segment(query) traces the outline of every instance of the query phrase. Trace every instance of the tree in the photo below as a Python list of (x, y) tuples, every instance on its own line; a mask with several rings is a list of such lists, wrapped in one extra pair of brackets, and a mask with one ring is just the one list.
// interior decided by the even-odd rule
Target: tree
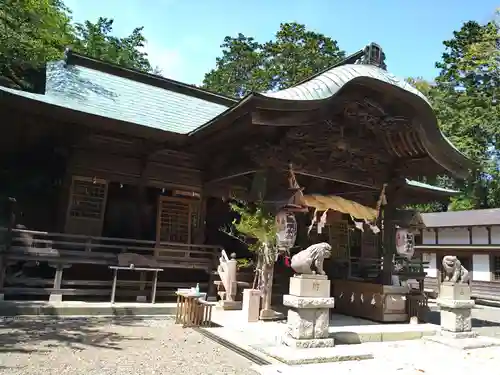
[(453, 199), (448, 209), (455, 210), (500, 207), (500, 187), (498, 181), (500, 175), (498, 162), (500, 154), (500, 105), (498, 101), (500, 94), (500, 75), (499, 26), (494, 20), (484, 25), (472, 21), (465, 23), (459, 31), (454, 32), (453, 39), (443, 42), (446, 48), (441, 60), (435, 65), (442, 70), (433, 85), (420, 79), (410, 81), (430, 99), (442, 130), (459, 149), (478, 163), (479, 168), (465, 181), (458, 181), (442, 176), (435, 181), (442, 187), (454, 188), (462, 191), (461, 195)]
[(271, 308), (272, 291), (274, 272), (274, 268), (277, 252), (277, 225), (275, 216), (265, 208), (265, 206), (261, 203), (250, 205), (246, 202), (237, 202), (230, 204), (231, 209), (238, 215), (238, 219), (233, 222), (233, 225), (236, 230), (236, 236), (241, 239), (256, 256), (257, 260), (256, 271), (256, 279), (262, 292), (262, 304), (261, 319), (275, 318), (276, 314)]
[(453, 143), (479, 164), (479, 168), (465, 181), (456, 181), (455, 186), (463, 191), (462, 195), (452, 201), (450, 209), (464, 209), (500, 207), (500, 192), (498, 182), (500, 175), (498, 160), (500, 153), (500, 83), (500, 75), (499, 26), (494, 20), (484, 25), (471, 21), (464, 24), (460, 30), (454, 33), (454, 38), (444, 42), (446, 50), (441, 61), (435, 65), (442, 70), (436, 80), (436, 86), (431, 92), (431, 98), (443, 132), (448, 135)]
[(147, 53), (142, 50), (146, 42), (146, 39), (143, 34), (143, 27), (138, 27), (134, 28), (131, 34), (123, 38), (119, 38), (112, 35), (114, 20), (100, 17), (95, 24), (89, 21), (75, 24), (75, 39), (73, 43), (74, 52), (78, 52), (94, 58), (112, 63), (128, 68), (135, 69), (152, 73), (153, 69), (147, 57)]
[(82, 24), (72, 24), (70, 10), (59, 0), (2, 0), (0, 5), (0, 84), (25, 90), (32, 90), (34, 85), (34, 73), (43, 67), (46, 62), (63, 58), (63, 52), (66, 47), (70, 46), (77, 52), (102, 60), (123, 66), (148, 72), (159, 72), (152, 68), (143, 49), (146, 40), (144, 36), (142, 27), (135, 28), (130, 35), (122, 38), (114, 37), (112, 33), (113, 19), (99, 18), (96, 23), (87, 21)]
[(253, 38), (240, 34), (235, 38), (227, 36), (221, 46), (223, 55), (216, 60), (216, 67), (206, 74), (203, 83), (204, 88), (233, 97), (240, 98), (253, 91), (259, 92), (285, 89), (335, 64), (345, 57), (345, 53), (339, 49), (336, 41), (320, 33), (308, 31), (305, 26), (297, 23), (283, 23), (280, 27), (274, 40), (264, 43), (259, 43)]
[(0, 4), (0, 84), (16, 88), (31, 89), (33, 84), (29, 82), (31, 73), (35, 70), (41, 68), (47, 61), (60, 58), (64, 46), (72, 42), (72, 28), (67, 9), (61, 1), (55, 0), (2, 0)]

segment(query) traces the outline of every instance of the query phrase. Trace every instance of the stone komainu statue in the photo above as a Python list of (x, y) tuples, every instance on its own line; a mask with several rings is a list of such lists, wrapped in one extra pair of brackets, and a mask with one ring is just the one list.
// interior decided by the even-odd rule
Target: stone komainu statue
[(469, 282), (470, 276), (468, 270), (463, 267), (457, 257), (448, 255), (449, 256), (444, 256), (442, 263), (443, 269), (443, 281), (447, 282), (458, 283), (464, 284)]
[(292, 257), (291, 262), (291, 266), (294, 271), (298, 274), (316, 274), (324, 275), (323, 264), (325, 258), (329, 258), (331, 255), (331, 246), (327, 243), (323, 242), (312, 245), (296, 254)]

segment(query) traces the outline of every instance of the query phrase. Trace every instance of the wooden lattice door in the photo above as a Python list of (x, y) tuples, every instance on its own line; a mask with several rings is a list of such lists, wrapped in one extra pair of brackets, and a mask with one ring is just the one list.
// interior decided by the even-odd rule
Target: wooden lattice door
[(107, 181), (102, 179), (74, 176), (72, 182), (69, 199), (65, 229), (66, 233), (90, 235), (93, 236), (101, 236), (106, 204), (108, 189)]
[(156, 236), (157, 242), (173, 242), (191, 244), (193, 239), (193, 235), (199, 224), (200, 208), (200, 201), (173, 197), (165, 197), (163, 196), (159, 198), (157, 224), (157, 232)]
[(348, 222), (344, 220), (340, 220), (334, 222), (330, 224), (329, 229), (329, 242), (332, 247), (331, 256), (332, 259), (349, 261), (349, 254), (348, 233), (349, 231)]

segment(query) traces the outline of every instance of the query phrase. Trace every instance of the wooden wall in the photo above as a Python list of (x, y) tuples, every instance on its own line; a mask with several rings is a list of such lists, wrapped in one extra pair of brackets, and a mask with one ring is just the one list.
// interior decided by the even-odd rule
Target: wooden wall
[(151, 148), (159, 146), (145, 144), (139, 140), (130, 140), (123, 138), (98, 135), (93, 135), (75, 147), (71, 156), (69, 173), (76, 175), (90, 175), (116, 182), (138, 185), (142, 176), (147, 186), (163, 187), (167, 185), (172, 187), (187, 188), (201, 191), (201, 171), (197, 166), (195, 155), (173, 150), (163, 149), (156, 152), (151, 152)]
[[(74, 226), (70, 221), (68, 208), (75, 179), (83, 178), (92, 179), (106, 184), (115, 183), (139, 187), (137, 195), (131, 198), (138, 207), (147, 203), (139, 194), (145, 194), (145, 188), (152, 188), (172, 190), (176, 189), (197, 192), (202, 192), (202, 174), (197, 164), (195, 155), (172, 149), (168, 149), (164, 146), (138, 139), (121, 137), (117, 135), (92, 134), (84, 138), (72, 147), (69, 153), (65, 180), (58, 208), (58, 231), (98, 236), (102, 235), (102, 222), (93, 230), (90, 225), (85, 227), (92, 229), (91, 233), (83, 233), (79, 230), (75, 231)], [(136, 238), (132, 232), (130, 238)], [(82, 226), (81, 222), (76, 226)]]

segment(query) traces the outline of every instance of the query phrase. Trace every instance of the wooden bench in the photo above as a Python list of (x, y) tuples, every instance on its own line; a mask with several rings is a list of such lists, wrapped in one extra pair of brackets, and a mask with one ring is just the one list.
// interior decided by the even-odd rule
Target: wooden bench
[(154, 272), (152, 289), (151, 294), (151, 303), (155, 303), (157, 289), (157, 285), (158, 273), (163, 271), (163, 269), (155, 268), (130, 267), (109, 266), (109, 268), (113, 270), (113, 279), (111, 295), (111, 303), (115, 302), (116, 289), (118, 272), (120, 270), (128, 271), (149, 272)]

